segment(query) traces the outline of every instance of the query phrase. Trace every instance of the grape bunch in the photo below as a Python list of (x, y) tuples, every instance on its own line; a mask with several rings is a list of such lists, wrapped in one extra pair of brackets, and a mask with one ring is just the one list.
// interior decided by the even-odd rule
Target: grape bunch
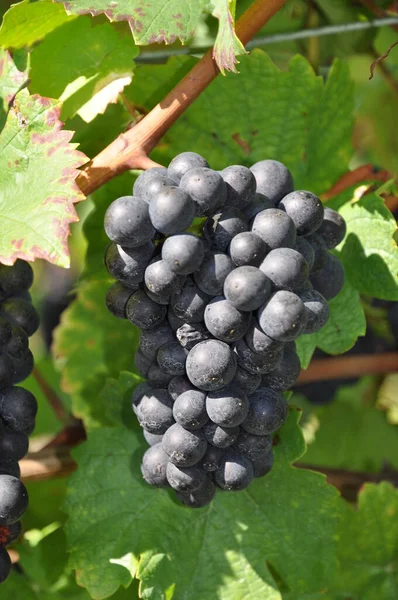
[(273, 465), (273, 435), (286, 420), (287, 404), (282, 392), (294, 385), (301, 368), (294, 341), (300, 334), (317, 332), (326, 322), (329, 314), (328, 301), (339, 293), (344, 281), (344, 271), (338, 259), (327, 251), (339, 245), (345, 234), (345, 223), (339, 214), (323, 206), (318, 197), (309, 191), (295, 191), (291, 174), (282, 163), (271, 160), (260, 161), (250, 168), (234, 165), (217, 172), (198, 154), (187, 152), (174, 157), (168, 168), (157, 167), (142, 173), (135, 182), (132, 195), (119, 198), (110, 205), (105, 216), (105, 230), (111, 241), (105, 253), (105, 265), (110, 275), (118, 281), (107, 292), (106, 305), (115, 316), (127, 319), (141, 330), (139, 349), (135, 356), (136, 370), (147, 380), (134, 390), (132, 405), (150, 448), (143, 455), (141, 468), (144, 479), (153, 486), (173, 488), (182, 502), (189, 507), (201, 507), (211, 502), (217, 487), (229, 491), (244, 490), (255, 477), (263, 477)]
[(28, 437), (34, 430), (37, 405), (34, 395), (19, 385), (32, 371), (34, 362), (32, 353), (29, 348), (29, 338), (39, 327), (39, 318), (32, 304), (29, 289), (33, 281), (33, 272), (29, 263), (18, 259), (13, 266), (0, 265), (0, 584), (8, 577), (11, 567), (10, 557), (5, 548), (19, 537), (21, 532), (20, 518), (27, 509), (28, 499), (26, 488), (20, 480), (20, 469), (18, 463), (28, 451)]

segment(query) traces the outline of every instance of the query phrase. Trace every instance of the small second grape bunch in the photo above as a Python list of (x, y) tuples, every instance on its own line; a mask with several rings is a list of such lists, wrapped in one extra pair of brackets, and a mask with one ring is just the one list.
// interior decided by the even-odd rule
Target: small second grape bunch
[(8, 577), (11, 567), (11, 561), (6, 547), (19, 537), (22, 529), (20, 519), (28, 505), (28, 495), (25, 487), (20, 480), (20, 470), (18, 462), (27, 454), (29, 444), (28, 437), (34, 430), (37, 407), (36, 399), (32, 393), (22, 387), (16, 385), (24, 380), (32, 371), (34, 362), (32, 353), (29, 348), (29, 338), (39, 327), (39, 318), (31, 302), (29, 291), (33, 281), (33, 272), (29, 263), (18, 259), (13, 266), (0, 265), (0, 584)]
[(293, 179), (287, 167), (275, 160), (260, 161), (251, 167), (232, 165), (220, 172), (210, 169), (206, 160), (196, 153), (186, 152), (175, 157), (167, 168), (157, 167), (142, 173), (135, 182), (132, 195), (119, 198), (110, 205), (105, 216), (105, 230), (111, 241), (105, 253), (105, 264), (110, 275), (119, 281), (109, 289), (106, 301), (109, 309), (115, 316), (128, 319), (141, 330), (140, 345), (135, 357), (135, 369), (147, 380), (134, 390), (132, 405), (150, 447), (143, 456), (141, 468), (144, 479), (153, 486), (173, 488), (182, 502), (193, 508), (205, 506), (213, 499), (217, 487), (227, 491), (243, 490), (257, 477), (265, 476), (273, 465), (273, 435), (287, 419), (287, 404), (283, 393), (296, 382), (301, 367), (294, 341), (301, 334), (316, 332), (323, 327), (329, 316), (328, 300), (337, 295), (344, 283), (344, 271), (337, 257), (328, 252), (342, 241), (345, 235), (345, 222), (338, 213), (325, 207), (316, 195), (308, 191), (294, 191)]

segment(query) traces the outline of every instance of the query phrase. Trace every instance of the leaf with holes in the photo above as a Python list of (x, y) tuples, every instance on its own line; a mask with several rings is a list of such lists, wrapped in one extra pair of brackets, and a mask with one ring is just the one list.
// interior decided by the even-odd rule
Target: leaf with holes
[(336, 567), (334, 534), (340, 503), (336, 490), (326, 484), (323, 475), (291, 467), (291, 463), (304, 452), (304, 443), (297, 425), (298, 412), (293, 408), (288, 420), (278, 437), (279, 442), (275, 447), (275, 465), (270, 474), (256, 481), (245, 491), (238, 493), (218, 492), (212, 504), (202, 509), (192, 510), (179, 505), (166, 490), (152, 489), (143, 482), (140, 473), (140, 462), (144, 447), (135, 434), (122, 427), (97, 430), (90, 433), (87, 442), (73, 453), (80, 467), (70, 480), (66, 509), (69, 516), (67, 531), (71, 566), (77, 570), (78, 582), (87, 588), (92, 598), (104, 598), (114, 593), (120, 585), (128, 586), (134, 578), (139, 579), (141, 596), (147, 599), (169, 598), (175, 600), (207, 600), (216, 596), (221, 600), (260, 599), (281, 600), (281, 593), (276, 582), (299, 593), (320, 592), (334, 576)]
[(78, 220), (73, 203), (85, 199), (75, 182), (77, 170), (87, 159), (81, 152), (76, 151), (76, 144), (71, 144), (72, 132), (62, 130), (62, 124), (59, 120), (60, 107), (57, 102), (36, 95), (30, 96), (27, 90), (22, 90), (16, 96), (8, 113), (5, 125), (0, 135), (0, 171), (2, 175), (2, 183), (0, 191), (0, 207), (3, 229), (0, 244), (0, 262), (10, 265), (18, 258), (29, 260), (43, 258), (59, 266), (68, 267), (70, 261), (68, 244), (69, 224)]
[(244, 48), (234, 32), (234, 21), (236, 0), (215, 0), (211, 3), (207, 0), (158, 0), (154, 0), (150, 3), (143, 0), (124, 0), (117, 2), (109, 0), (54, 0), (64, 4), (68, 14), (88, 14), (96, 15), (104, 13), (112, 21), (128, 21), (137, 45), (145, 45), (164, 42), (169, 45), (179, 39), (183, 43), (192, 37), (196, 28), (201, 23), (203, 11), (211, 14), (219, 20), (219, 28), (214, 48), (214, 56), (221, 71), (226, 70), (236, 70), (236, 55), (245, 53)]

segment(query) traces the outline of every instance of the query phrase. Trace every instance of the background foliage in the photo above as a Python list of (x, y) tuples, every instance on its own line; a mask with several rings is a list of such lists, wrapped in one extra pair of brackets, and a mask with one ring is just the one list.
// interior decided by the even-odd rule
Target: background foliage
[[(250, 0), (205, 2), (155, 1), (144, 10), (140, 1), (74, 0), (68, 3), (26, 0), (10, 7), (4, 4), (0, 32), (0, 198), (4, 231), (0, 239), (0, 260), (10, 265), (17, 256), (37, 261), (34, 295), (42, 313), (42, 327), (34, 341), (38, 371), (88, 431), (88, 440), (73, 451), (79, 470), (69, 478), (29, 483), (30, 507), (24, 521), (25, 537), (15, 545), (20, 564), (2, 589), (3, 599), (39, 600), (132, 599), (311, 600), (319, 599), (394, 600), (398, 590), (398, 493), (390, 483), (366, 484), (359, 494), (357, 506), (348, 505), (322, 475), (292, 466), (298, 460), (315, 466), (381, 473), (398, 470), (396, 421), (393, 416), (398, 383), (391, 380), (389, 391), (380, 401), (380, 377), (365, 377), (356, 382), (341, 382), (333, 403), (321, 406), (309, 402), (305, 388), (298, 388), (290, 401), (290, 417), (277, 439), (275, 467), (270, 475), (239, 494), (220, 493), (210, 507), (192, 512), (176, 504), (165, 490), (151, 490), (141, 482), (138, 467), (144, 444), (129, 408), (131, 392), (139, 380), (132, 361), (139, 337), (131, 325), (117, 321), (104, 309), (104, 294), (110, 282), (101, 262), (106, 239), (103, 229), (103, 214), (112, 200), (129, 192), (137, 173), (129, 172), (115, 178), (85, 200), (74, 182), (77, 169), (151, 110), (197, 61), (201, 46), (215, 43), (215, 56), (221, 69), (240, 71), (218, 77), (171, 128), (151, 155), (164, 165), (176, 154), (187, 149), (202, 153), (216, 170), (235, 163), (249, 165), (268, 156), (285, 162), (292, 171), (298, 188), (309, 188), (324, 198), (340, 177), (366, 161), (390, 171), (392, 180), (381, 188), (374, 177), (348, 188), (328, 202), (347, 219), (348, 235), (337, 250), (346, 270), (347, 282), (340, 295), (331, 302), (331, 320), (321, 332), (298, 341), (303, 368), (309, 365), (313, 353), (339, 354), (350, 350), (366, 331), (377, 334), (387, 350), (396, 344), (386, 317), (387, 301), (398, 301), (398, 255), (395, 240), (397, 222), (384, 201), (395, 192), (398, 147), (394, 127), (398, 95), (398, 50), (393, 51), (369, 82), (369, 63), (398, 38), (395, 29), (385, 28), (273, 44), (244, 55), (231, 24), (250, 4)], [(337, 0), (289, 0), (258, 36), (373, 18), (365, 3)], [(39, 449), (64, 426), (54, 416), (38, 383), (31, 377), (27, 385), (39, 396), (39, 420), (31, 449)], [(179, 53), (182, 41), (190, 44), (190, 56), (158, 57), (158, 51)], [(376, 9), (389, 9), (391, 3), (377, 0)], [(319, 402), (328, 389), (319, 387), (316, 396)], [(51, 339), (61, 309), (65, 308), (60, 323)]]

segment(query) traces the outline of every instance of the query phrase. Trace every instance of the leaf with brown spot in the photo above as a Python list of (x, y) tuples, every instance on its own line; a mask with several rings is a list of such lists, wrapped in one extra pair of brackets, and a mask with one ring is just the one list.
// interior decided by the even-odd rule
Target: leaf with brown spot
[(11, 57), (10, 53), (6, 50), (0, 49), (0, 130), (2, 129), (5, 123), (10, 104), (16, 94), (21, 88), (27, 80), (28, 76), (26, 72), (18, 70)]
[(2, 175), (2, 183), (0, 191), (0, 217), (2, 221), (2, 234), (0, 240), (0, 262), (10, 265), (18, 258), (32, 261), (39, 257), (62, 267), (69, 267), (70, 261), (68, 241), (70, 223), (78, 221), (78, 217), (73, 204), (85, 198), (75, 182), (79, 167), (87, 161), (87, 157), (76, 149), (77, 144), (70, 144), (73, 132), (62, 130), (62, 124), (59, 120), (60, 104), (52, 100), (36, 95), (31, 96), (25, 88), (17, 94), (9, 110), (4, 127), (0, 135), (0, 171)]

